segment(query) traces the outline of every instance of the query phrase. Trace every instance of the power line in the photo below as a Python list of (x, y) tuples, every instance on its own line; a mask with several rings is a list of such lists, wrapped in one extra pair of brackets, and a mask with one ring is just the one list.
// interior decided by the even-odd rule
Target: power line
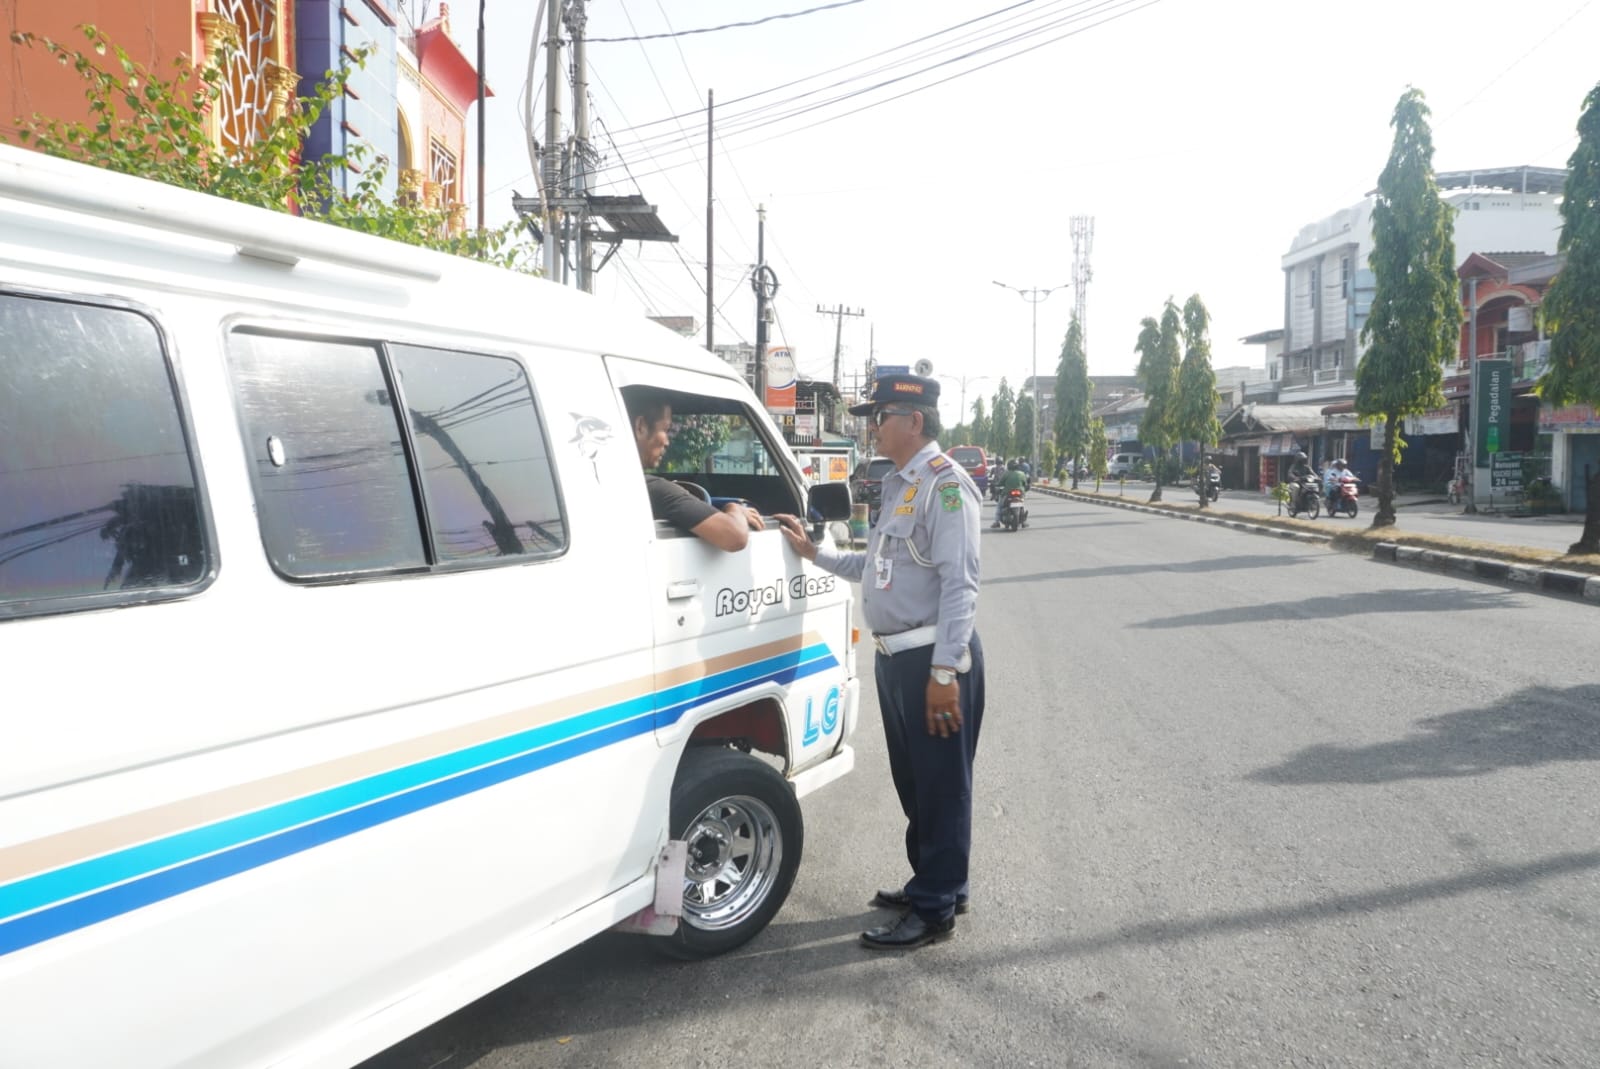
[[(1036, 21), (1041, 18), (1055, 17), (1056, 21), (1037, 27), (1028, 33), (1020, 34), (991, 44), (964, 55), (954, 57), (912, 72), (897, 79), (844, 94), (798, 111), (794, 111), (768, 119), (757, 121), (755, 116), (784, 107), (831, 88), (836, 88), (916, 60), (939, 51), (963, 46), (1001, 31), (1004, 27), (992, 27), (979, 34), (966, 36), (947, 43), (936, 49), (899, 60), (895, 62), (799, 95), (757, 107), (725, 121), (718, 131), (718, 140), (725, 145), (730, 132), (727, 128), (727, 122), (744, 123), (743, 127), (732, 132), (741, 133), (771, 125), (802, 114), (870, 92), (885, 85), (931, 71), (972, 56), (1011, 44), (1030, 36), (1099, 14), (1101, 9), (1128, 3), (1132, 0), (1116, 0), (1110, 3), (1106, 0), (1074, 0), (1063, 8), (1064, 0), (1058, 0), (1040, 11), (1029, 14), (1025, 18)], [(912, 40), (835, 67), (727, 102), (723, 106), (753, 99), (816, 79), (914, 46), (1031, 5), (1038, 0), (1023, 0)], [(625, 149), (641, 148), (648, 143), (653, 143), (663, 151), (680, 152), (686, 150), (680, 146), (691, 144), (691, 139), (683, 130), (679, 120), (694, 113), (684, 112), (630, 127), (616, 133), (626, 134), (670, 122), (677, 125), (678, 132), (676, 138), (669, 132), (656, 135), (647, 135), (625, 145), (612, 140), (620, 156)], [(1042, 44), (1048, 44), (1093, 28), (1132, 12), (1126, 11), (1074, 32), (1061, 35)], [(1028, 47), (993, 62), (976, 67), (961, 73), (970, 73), (1034, 49)], [(655, 161), (658, 169), (647, 174), (660, 174), (684, 164), (676, 163), (668, 165)], [(494, 192), (500, 192), (528, 176), (524, 174), (497, 188)], [(793, 133), (821, 124), (820, 122), (786, 132)], [(841, 118), (866, 108), (858, 108), (834, 117)], [(1011, 15), (1011, 20), (1025, 26), (1026, 22), (1016, 22), (1024, 16)], [(1140, 7), (1150, 6), (1160, 0), (1150, 0)], [(943, 82), (932, 83), (920, 88), (930, 88)], [(760, 144), (775, 138), (768, 138), (750, 144)], [(665, 95), (658, 76), (655, 81)], [(897, 99), (910, 93), (903, 93), (889, 99)], [(1076, 9), (1088, 9), (1071, 13)], [(785, 132), (774, 136), (786, 136)]]
[(754, 20), (689, 30), (631, 37), (609, 38), (588, 38), (589, 43), (616, 43), (654, 40), (717, 32), (724, 30), (756, 26), (774, 21), (793, 18), (860, 3), (863, 0), (840, 0), (836, 2), (800, 11), (773, 15)]
[[(942, 78), (837, 114), (826, 116), (808, 124), (780, 131), (768, 137), (742, 143), (740, 147), (746, 149), (823, 125), (903, 98), (987, 68), (1110, 23), (1161, 2), (1161, 0), (1148, 0), (1131, 7), (1126, 6), (1134, 0), (1114, 0), (1104, 6), (1123, 8), (1092, 24), (1080, 27), (981, 64), (961, 70)], [(906, 79), (991, 50), (995, 45), (939, 63), (928, 68), (789, 113), (781, 117), (753, 125), (737, 133), (746, 133), (838, 103)], [(672, 163), (655, 172), (645, 172), (645, 177), (686, 164)], [(684, 150), (672, 149), (662, 154), (669, 155)]]

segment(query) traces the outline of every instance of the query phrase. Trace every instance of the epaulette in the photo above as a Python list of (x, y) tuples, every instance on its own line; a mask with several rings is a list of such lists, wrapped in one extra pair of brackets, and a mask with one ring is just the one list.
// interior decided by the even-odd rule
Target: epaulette
[(952, 463), (946, 455), (941, 453), (935, 455), (929, 459), (928, 464), (929, 469), (933, 471), (938, 471)]

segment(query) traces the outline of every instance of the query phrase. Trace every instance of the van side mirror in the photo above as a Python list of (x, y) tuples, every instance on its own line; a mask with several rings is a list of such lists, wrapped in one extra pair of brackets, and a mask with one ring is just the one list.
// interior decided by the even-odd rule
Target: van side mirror
[(843, 483), (821, 483), (810, 487), (807, 494), (808, 518), (812, 521), (849, 521), (851, 513), (851, 500), (848, 486)]

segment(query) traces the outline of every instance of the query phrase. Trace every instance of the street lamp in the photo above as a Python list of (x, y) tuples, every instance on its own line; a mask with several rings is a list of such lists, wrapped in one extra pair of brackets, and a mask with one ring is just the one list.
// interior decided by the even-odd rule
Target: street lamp
[(965, 401), (967, 392), (967, 384), (971, 381), (979, 381), (993, 378), (988, 375), (964, 375), (960, 376), (947, 374), (940, 374), (934, 377), (959, 382), (961, 386), (961, 405), (958, 415), (957, 424), (964, 422), (966, 415)]
[(1037, 467), (1040, 463), (1040, 431), (1042, 412), (1039, 397), (1037, 365), (1037, 306), (1049, 297), (1052, 292), (1069, 287), (1070, 283), (1047, 288), (1025, 288), (1013, 286), (999, 281), (992, 281), (995, 285), (1015, 292), (1032, 306), (1032, 352), (1033, 405), (1033, 429), (1031, 454), (1032, 462)]

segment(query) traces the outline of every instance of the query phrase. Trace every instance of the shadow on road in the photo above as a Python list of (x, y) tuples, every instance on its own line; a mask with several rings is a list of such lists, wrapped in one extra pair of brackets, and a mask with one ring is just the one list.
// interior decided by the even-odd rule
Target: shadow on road
[(1416, 778), (1423, 779), (1482, 775), (1505, 768), (1524, 767), (1552, 762), (1600, 760), (1600, 684), (1561, 689), (1542, 687), (1525, 688), (1493, 706), (1429, 717), (1416, 722), (1417, 732), (1403, 739), (1359, 747), (1324, 745), (1311, 746), (1278, 766), (1251, 773), (1247, 780), (1274, 785), (1369, 784)]
[(1192, 573), (1196, 574), (1214, 572), (1288, 566), (1303, 563), (1310, 556), (1292, 556), (1285, 554), (1247, 555), (1166, 563), (1144, 563), (1071, 569), (1025, 575), (984, 578), (983, 587), (1006, 583), (1035, 582), (1055, 579), (1111, 577), (1126, 575), (1144, 575), (1157, 572)]
[[(874, 955), (855, 944), (863, 916), (774, 925), (745, 950), (693, 966), (663, 963), (639, 937), (604, 935), (521, 977), (363, 1065), (362, 1069), (456, 1069), (472, 1065), (595, 1064), (556, 1057), (556, 1044), (634, 1027), (720, 1029), (731, 999), (781, 1002), (791, 1013), (830, 1012), (847, 1003), (859, 1028), (885, 1024), (939, 1033), (954, 1065), (993, 1064), (996, 1053), (982, 1029), (952, 1028), (948, 1004), (894, 997), (905, 987), (904, 970), (915, 969), (917, 990), (960, 989), (965, 1015), (977, 1014), (992, 1026), (1018, 1014), (1028, 1018), (1030, 1035), (1067, 1030), (1139, 1052), (1129, 1064), (1174, 1065), (1182, 1052), (1156, 1040), (1143, 1025), (1132, 1035), (1094, 1011), (1106, 994), (1057, 991), (1044, 998), (1025, 981), (1032, 962), (1055, 962), (1236, 934), (1290, 929), (1330, 920), (1344, 927), (1353, 917), (1481, 892), (1516, 888), (1600, 868), (1600, 851), (1557, 855), (1520, 865), (1481, 864), (1464, 872), (1369, 890), (1256, 908), (1148, 920), (1078, 936), (980, 948), (957, 939), (936, 949), (916, 951), (912, 963), (899, 954)], [(1008, 923), (1005, 905), (996, 903), (960, 927)], [(746, 1054), (761, 1050), (760, 1036), (726, 1041), (729, 1050), (750, 1044)], [(892, 1051), (878, 1051), (878, 1063), (893, 1062)], [(582, 1048), (561, 1052), (581, 1059)]]
[(1163, 629), (1288, 620), (1322, 619), (1383, 613), (1454, 612), (1469, 610), (1521, 608), (1511, 591), (1485, 591), (1469, 589), (1438, 589), (1398, 590), (1392, 589), (1327, 596), (1298, 598), (1292, 600), (1212, 610), (1146, 621), (1132, 626), (1142, 629)]

